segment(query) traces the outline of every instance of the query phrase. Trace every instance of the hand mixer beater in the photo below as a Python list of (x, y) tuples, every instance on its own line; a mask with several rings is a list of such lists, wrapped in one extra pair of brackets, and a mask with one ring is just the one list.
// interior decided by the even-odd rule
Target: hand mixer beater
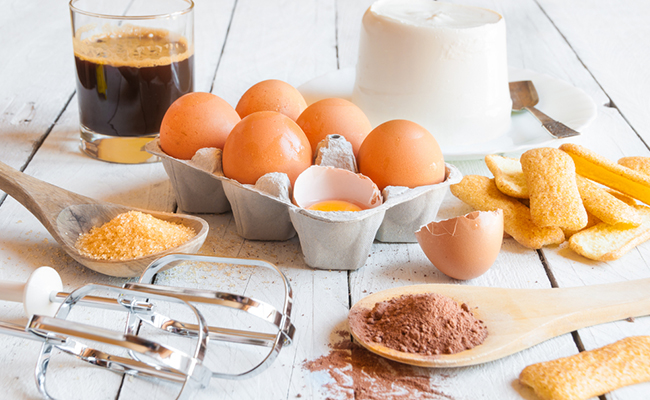
[[(197, 389), (207, 386), (211, 377), (241, 379), (261, 372), (271, 364), (284, 346), (291, 343), (295, 329), (291, 322), (292, 291), (286, 277), (275, 265), (261, 260), (181, 254), (171, 254), (154, 261), (143, 273), (138, 282), (126, 282), (123, 287), (89, 284), (68, 293), (61, 293), (62, 283), (55, 270), (45, 267), (37, 269), (26, 283), (0, 282), (0, 300), (22, 301), (27, 314), (31, 316), (26, 326), (0, 321), (0, 333), (43, 342), (35, 371), (39, 391), (45, 399), (55, 399), (72, 391), (67, 384), (53, 394), (50, 376), (65, 376), (65, 372), (50, 371), (55, 363), (63, 371), (90, 365), (104, 371), (116, 372), (130, 380), (122, 384), (122, 390), (127, 390), (136, 381), (171, 398), (186, 399)], [(156, 274), (179, 264), (190, 270), (218, 268), (221, 275), (245, 271), (248, 275), (247, 288), (254, 286), (251, 277), (265, 277), (257, 286), (265, 291), (274, 286), (282, 288), (271, 296), (277, 305), (241, 294), (213, 290), (153, 284)], [(248, 364), (241, 366), (241, 370), (233, 371), (234, 360), (247, 360)], [(244, 347), (245, 358), (232, 349)], [(218, 368), (225, 363), (226, 372)], [(124, 327), (120, 332), (114, 327)], [(57, 362), (52, 361), (56, 352)]]

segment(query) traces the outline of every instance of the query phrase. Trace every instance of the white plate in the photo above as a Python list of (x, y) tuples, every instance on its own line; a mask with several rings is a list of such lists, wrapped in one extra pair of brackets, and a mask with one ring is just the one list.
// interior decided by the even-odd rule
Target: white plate
[[(578, 131), (584, 128), (596, 118), (596, 106), (593, 100), (583, 91), (565, 82), (541, 73), (528, 70), (509, 68), (509, 81), (532, 80), (537, 90), (540, 100), (536, 107), (553, 118)], [(546, 146), (556, 147), (567, 139), (556, 139), (550, 136), (537, 120), (527, 112), (513, 112), (511, 126), (508, 132), (497, 138), (487, 142), (471, 145), (441, 147), (446, 161), (461, 160), (481, 159), (488, 154), (498, 154), (522, 152), (532, 148)], [(321, 99), (333, 97), (345, 98), (350, 101), (355, 79), (355, 68), (347, 68), (332, 72), (307, 82), (298, 88), (309, 104)]]

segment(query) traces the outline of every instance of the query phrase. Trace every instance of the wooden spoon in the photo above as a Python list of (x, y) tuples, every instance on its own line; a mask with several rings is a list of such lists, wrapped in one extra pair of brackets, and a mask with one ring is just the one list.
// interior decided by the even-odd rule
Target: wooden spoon
[(349, 318), (352, 336), (367, 349), (391, 360), (422, 367), (456, 367), (474, 365), (491, 361), (510, 355), (557, 336), (594, 325), (632, 317), (650, 315), (650, 278), (617, 283), (570, 288), (548, 289), (511, 289), (442, 284), (416, 285), (389, 289), (367, 296), (352, 307), (350, 315), (372, 309), (376, 303), (409, 294), (436, 293), (450, 297), (460, 304), (466, 303), (477, 318), (483, 321), (487, 328), (488, 336), (481, 345), (455, 354), (430, 356), (401, 352), (364, 339), (361, 334), (363, 319)]
[[(194, 216), (137, 209), (110, 203), (102, 202), (73, 193), (20, 172), (0, 162), (0, 189), (13, 197), (35, 215), (54, 238), (70, 256), (83, 265), (102, 274), (120, 277), (130, 277), (139, 276), (144, 269), (157, 258), (170, 253), (192, 253), (197, 251), (206, 239), (209, 228), (207, 221)], [(80, 234), (88, 232), (92, 227), (99, 226), (109, 221), (117, 215), (131, 210), (141, 211), (162, 220), (182, 224), (195, 230), (196, 236), (179, 246), (147, 256), (128, 260), (98, 260), (80, 254), (74, 245)]]

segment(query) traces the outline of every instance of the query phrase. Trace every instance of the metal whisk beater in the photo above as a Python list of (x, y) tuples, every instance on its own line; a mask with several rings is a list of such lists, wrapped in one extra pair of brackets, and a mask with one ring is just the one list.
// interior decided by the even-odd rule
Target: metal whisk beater
[[(152, 378), (181, 385), (177, 399), (186, 398), (193, 390), (207, 385), (211, 376), (232, 379), (245, 378), (261, 372), (271, 364), (284, 346), (291, 343), (295, 329), (291, 322), (292, 291), (284, 274), (273, 264), (260, 260), (180, 254), (172, 254), (155, 261), (143, 273), (139, 281), (126, 283), (122, 288), (93, 284), (84, 286), (69, 294), (62, 293), (52, 274), (58, 276), (55, 271), (47, 268), (37, 270), (26, 284), (0, 282), (0, 299), (17, 301), (22, 296), (27, 313), (34, 313), (26, 327), (0, 321), (0, 332), (43, 342), (36, 370), (38, 388), (45, 399), (52, 399), (45, 382), (51, 353), (55, 349), (62, 353), (71, 355), (86, 363), (130, 376)], [(156, 274), (184, 261), (250, 267), (260, 267), (271, 272), (283, 288), (281, 305), (277, 308), (268, 303), (243, 295), (211, 290), (152, 285)], [(205, 366), (205, 355), (219, 342), (248, 345), (266, 348), (263, 358), (250, 368), (238, 373), (220, 372)], [(251, 329), (237, 329), (207, 324), (199, 307), (212, 306), (242, 313), (273, 328), (270, 332)], [(69, 320), (70, 311), (80, 306), (126, 313), (125, 329), (121, 332)], [(158, 335), (165, 335), (189, 340), (192, 344), (187, 351), (158, 342)], [(88, 341), (118, 348), (118, 352), (110, 352), (91, 346)], [(142, 338), (143, 327), (152, 328), (155, 339)], [(183, 308), (182, 318), (173, 317), (166, 310)], [(113, 295), (96, 295), (96, 291)]]

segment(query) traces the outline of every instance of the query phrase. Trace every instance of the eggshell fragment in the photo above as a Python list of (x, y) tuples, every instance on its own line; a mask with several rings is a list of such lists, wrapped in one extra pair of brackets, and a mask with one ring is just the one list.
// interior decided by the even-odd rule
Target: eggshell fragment
[(501, 248), (503, 233), (503, 211), (499, 209), (495, 211), (475, 211), (465, 215), (450, 219), (436, 222), (432, 222), (420, 228), (415, 234), (417, 240), (425, 254), (437, 269), (449, 276), (456, 279), (465, 280), (475, 278), (486, 272), (494, 263)]
[(321, 141), (316, 148), (315, 160), (314, 165), (330, 166), (348, 170), (356, 173), (358, 172), (357, 165), (352, 146), (343, 136), (337, 135), (329, 135)]
[(316, 203), (328, 200), (340, 200), (355, 204), (364, 209), (374, 208), (382, 204), (381, 194), (377, 187), (368, 177), (343, 169), (325, 166), (311, 166), (298, 176), (295, 183), (293, 192), (294, 202), (298, 207), (307, 208)]
[(218, 148), (206, 147), (198, 150), (188, 163), (202, 170), (219, 176), (223, 176), (222, 163), (222, 150)]

